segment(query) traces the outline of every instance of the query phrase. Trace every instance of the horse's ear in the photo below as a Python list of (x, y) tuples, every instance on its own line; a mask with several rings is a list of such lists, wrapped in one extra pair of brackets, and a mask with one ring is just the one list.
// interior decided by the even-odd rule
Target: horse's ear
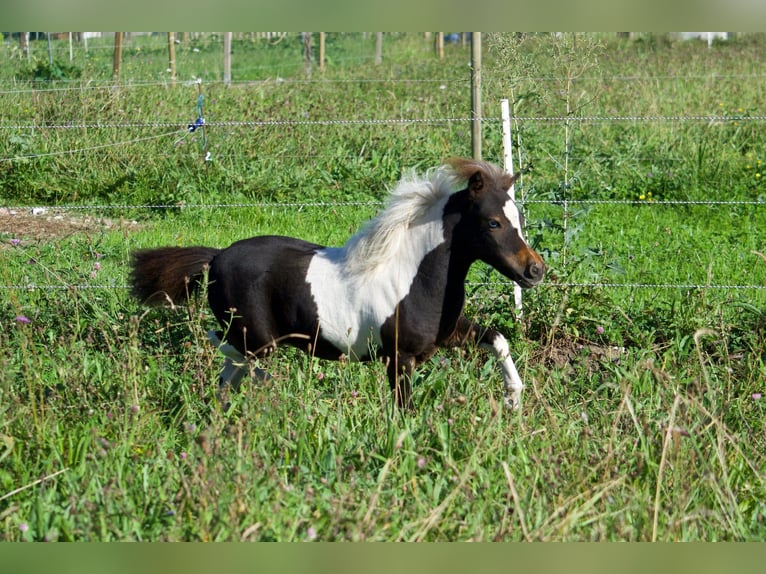
[(468, 188), (471, 198), (475, 200), (479, 198), (483, 193), (485, 189), (484, 177), (480, 170), (471, 175), (468, 181)]

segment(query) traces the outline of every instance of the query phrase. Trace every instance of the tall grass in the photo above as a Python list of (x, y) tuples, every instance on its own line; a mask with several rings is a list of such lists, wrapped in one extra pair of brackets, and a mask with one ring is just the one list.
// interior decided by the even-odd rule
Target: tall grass
[[(212, 125), (206, 133), (213, 161), (204, 162), (199, 134), (190, 134), (174, 146), (196, 114), (198, 85), (166, 82), (161, 44), (138, 38), (127, 54), (120, 86), (102, 85), (111, 72), (108, 48), (74, 61), (82, 76), (34, 91), (22, 83), (23, 59), (1, 69), (19, 87), (1, 92), (4, 114), (0, 145), (0, 161), (0, 194), (5, 205), (178, 205), (171, 208), (103, 208), (97, 214), (139, 219), (138, 225), (42, 239), (21, 227), (0, 234), (0, 323), (0, 492), (0, 540), (762, 540), (766, 534), (765, 486), (766, 294), (758, 289), (707, 289), (707, 285), (764, 285), (763, 206), (656, 205), (657, 199), (763, 199), (761, 124), (740, 116), (763, 114), (759, 36), (707, 48), (703, 45), (606, 40), (589, 48), (597, 63), (570, 83), (570, 102), (580, 101), (567, 137), (561, 122), (519, 121), (522, 162), (535, 165), (524, 181), (529, 237), (550, 264), (549, 284), (526, 294), (523, 317), (514, 317), (510, 292), (487, 267), (477, 266), (470, 277), (468, 313), (507, 331), (526, 391), (523, 413), (503, 412), (498, 364), (475, 349), (439, 353), (413, 377), (415, 409), (401, 413), (393, 408), (382, 364), (326, 363), (284, 348), (262, 365), (274, 378), (221, 397), (216, 384), (220, 358), (205, 340), (213, 321), (202, 300), (175, 311), (141, 308), (124, 291), (127, 254), (136, 247), (201, 244), (224, 246), (237, 239), (263, 233), (287, 234), (338, 245), (378, 210), (386, 189), (406, 167), (431, 167), (448, 155), (470, 153), (467, 123), (388, 124)], [(335, 36), (329, 69), (306, 78), (297, 44), (234, 43), (235, 79), (264, 81), (225, 88), (214, 81), (219, 54), (213, 37), (202, 38), (179, 54), (179, 78), (201, 75), (207, 121), (421, 119), (470, 117), (465, 48), (450, 45), (442, 62), (419, 35), (387, 36), (383, 66), (361, 65), (355, 58), (373, 48), (373, 39)], [(553, 52), (578, 59), (583, 37), (570, 46), (551, 36), (502, 37), (489, 41), (485, 103), (511, 94), (516, 117), (565, 115), (568, 106)], [(727, 115), (727, 121), (581, 121), (588, 116)], [(500, 158), (498, 123), (487, 119), (484, 148), (488, 159)], [(602, 284), (689, 284), (689, 288), (577, 287)], [(179, 124), (172, 137), (111, 146), (173, 130), (155, 123)], [(577, 205), (577, 199), (636, 200), (638, 204)], [(183, 208), (196, 204), (260, 204), (256, 207)], [(21, 289), (25, 285), (78, 285), (80, 289)], [(570, 200), (564, 229), (563, 194)], [(87, 127), (50, 129), (70, 122)], [(271, 200), (301, 205), (260, 205)], [(78, 153), (19, 158), (74, 150)]]

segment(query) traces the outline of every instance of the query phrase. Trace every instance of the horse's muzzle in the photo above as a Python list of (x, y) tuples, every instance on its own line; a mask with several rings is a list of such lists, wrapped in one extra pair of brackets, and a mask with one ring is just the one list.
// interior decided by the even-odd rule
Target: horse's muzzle
[(519, 283), (522, 287), (533, 287), (539, 283), (543, 278), (545, 274), (545, 264), (540, 260), (534, 260), (528, 263), (524, 271), (522, 279)]

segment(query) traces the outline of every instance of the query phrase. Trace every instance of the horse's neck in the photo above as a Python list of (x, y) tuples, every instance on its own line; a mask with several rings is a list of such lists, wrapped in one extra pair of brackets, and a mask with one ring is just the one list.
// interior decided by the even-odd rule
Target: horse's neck
[(469, 250), (463, 248), (461, 237), (455, 235), (455, 227), (460, 217), (449, 217), (444, 218), (444, 240), (441, 244), (426, 255), (419, 267), (414, 288), (419, 288), (432, 293), (443, 292), (444, 305), (456, 305), (462, 308), (465, 290), (465, 281), (470, 267), (474, 261)]

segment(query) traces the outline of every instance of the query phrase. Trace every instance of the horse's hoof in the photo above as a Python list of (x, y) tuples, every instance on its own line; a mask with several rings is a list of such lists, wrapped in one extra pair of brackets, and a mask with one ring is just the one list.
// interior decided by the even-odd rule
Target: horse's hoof
[(520, 397), (516, 396), (504, 396), (504, 406), (507, 411), (512, 412), (520, 410), (521, 404)]

